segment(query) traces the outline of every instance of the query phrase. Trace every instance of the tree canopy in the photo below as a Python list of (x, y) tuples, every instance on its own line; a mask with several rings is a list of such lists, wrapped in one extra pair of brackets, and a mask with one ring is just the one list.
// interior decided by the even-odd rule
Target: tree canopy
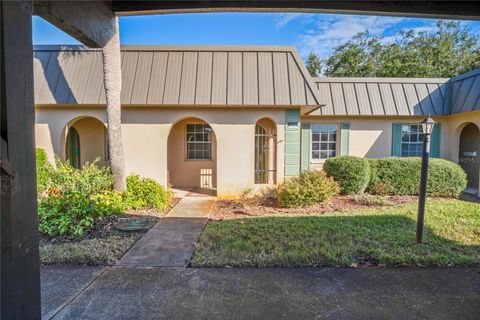
[(404, 30), (398, 32), (394, 37), (395, 41), (387, 41), (380, 37), (371, 35), (368, 31), (356, 35), (349, 41), (335, 48), (333, 53), (327, 58), (322, 61), (316, 54), (311, 53), (306, 62), (307, 68), (314, 77), (321, 73), (326, 76), (351, 77), (452, 77), (480, 67), (480, 36), (472, 32), (468, 26), (462, 26), (459, 22), (445, 21), (438, 21), (435, 28), (426, 31)]

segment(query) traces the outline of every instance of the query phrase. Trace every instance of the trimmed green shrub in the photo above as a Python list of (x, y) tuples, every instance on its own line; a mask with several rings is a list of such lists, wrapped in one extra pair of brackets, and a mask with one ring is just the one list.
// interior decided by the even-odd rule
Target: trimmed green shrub
[(127, 190), (124, 196), (124, 200), (126, 208), (133, 209), (143, 209), (147, 208), (160, 210), (164, 210), (170, 203), (170, 194), (164, 187), (154, 180), (149, 178), (143, 178), (138, 175), (131, 175), (127, 177)]
[(368, 160), (364, 158), (349, 156), (341, 156), (332, 158), (326, 160), (323, 166), (323, 170), (326, 172), (327, 176), (332, 177), (339, 184), (341, 193), (344, 194), (362, 194), (366, 189), (370, 180), (370, 166)]
[(72, 190), (61, 193), (52, 194), (47, 197), (40, 199), (38, 208), (39, 212), (39, 231), (50, 236), (61, 235), (82, 236), (85, 230), (92, 227), (95, 221), (106, 216), (114, 214), (119, 214), (123, 212), (122, 199), (121, 193), (114, 191), (104, 191), (99, 194), (87, 196), (77, 191)]
[(301, 207), (309, 206), (318, 203), (322, 203), (329, 202), (333, 196), (339, 193), (339, 185), (331, 178), (326, 176), (325, 172), (319, 171), (306, 171), (301, 173), (298, 177), (294, 177), (286, 181), (279, 187), (278, 194), (278, 202), (280, 206), (288, 208)]
[(44, 193), (47, 189), (50, 183), (50, 177), (54, 168), (48, 160), (47, 155), (44, 149), (38, 148), (36, 150), (36, 162), (37, 184), (37, 191), (40, 195)]
[[(370, 159), (371, 177), (368, 188), (369, 193), (383, 195), (389, 194), (396, 195), (418, 195), (420, 182), (421, 162), (421, 158), (410, 158), (396, 158), (374, 159)], [(441, 159), (430, 159), (429, 164), (427, 190), (427, 194), (431, 196), (446, 197), (458, 197), (462, 191), (466, 188), (466, 174), (459, 165), (449, 161)]]
[(62, 162), (57, 159), (57, 170), (54, 170), (51, 174), (49, 187), (55, 189), (55, 192), (77, 191), (85, 195), (85, 196), (99, 193), (105, 190), (112, 190), (113, 186), (113, 176), (109, 167), (98, 167), (99, 158), (91, 163), (86, 163), (82, 165), (82, 168), (78, 169), (74, 168), (67, 162)]

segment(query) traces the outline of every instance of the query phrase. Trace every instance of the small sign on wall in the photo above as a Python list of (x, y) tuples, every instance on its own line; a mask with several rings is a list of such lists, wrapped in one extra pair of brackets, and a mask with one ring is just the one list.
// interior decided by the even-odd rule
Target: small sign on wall
[(463, 154), (464, 157), (477, 157), (477, 151), (464, 151)]

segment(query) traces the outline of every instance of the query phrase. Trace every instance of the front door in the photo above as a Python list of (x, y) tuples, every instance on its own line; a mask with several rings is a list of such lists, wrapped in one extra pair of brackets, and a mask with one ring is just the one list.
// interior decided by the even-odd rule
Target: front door
[(265, 128), (257, 124), (255, 127), (255, 183), (259, 183), (261, 184), (267, 182), (267, 157), (268, 153), (267, 134)]
[(68, 131), (67, 137), (66, 150), (66, 157), (72, 167), (76, 168), (80, 168), (80, 140), (78, 132), (74, 127), (70, 127)]
[(460, 136), (459, 151), (459, 164), (464, 170), (467, 174), (467, 186), (470, 188), (478, 189), (479, 185), (480, 173), (480, 130), (475, 124), (471, 123), (464, 127), (462, 131)]

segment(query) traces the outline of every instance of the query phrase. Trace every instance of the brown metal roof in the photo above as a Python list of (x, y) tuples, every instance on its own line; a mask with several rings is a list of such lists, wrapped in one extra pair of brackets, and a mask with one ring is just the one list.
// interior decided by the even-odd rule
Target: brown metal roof
[[(128, 46), (122, 48), (122, 105), (210, 105), (235, 106), (317, 106), (321, 104), (316, 86), (305, 67), (301, 58), (294, 47), (210, 46)], [(40, 105), (65, 104), (85, 104), (92, 105), (105, 104), (103, 76), (102, 54), (100, 50), (71, 46), (65, 47), (37, 46), (34, 53), (35, 89), (35, 104)]]
[(436, 115), (444, 115), (449, 114), (448, 100), (446, 98), (449, 79), (443, 78), (436, 79), (426, 78), (319, 78), (315, 79), (320, 95), (325, 102), (325, 106), (309, 114), (312, 115), (324, 115), (385, 116)]

